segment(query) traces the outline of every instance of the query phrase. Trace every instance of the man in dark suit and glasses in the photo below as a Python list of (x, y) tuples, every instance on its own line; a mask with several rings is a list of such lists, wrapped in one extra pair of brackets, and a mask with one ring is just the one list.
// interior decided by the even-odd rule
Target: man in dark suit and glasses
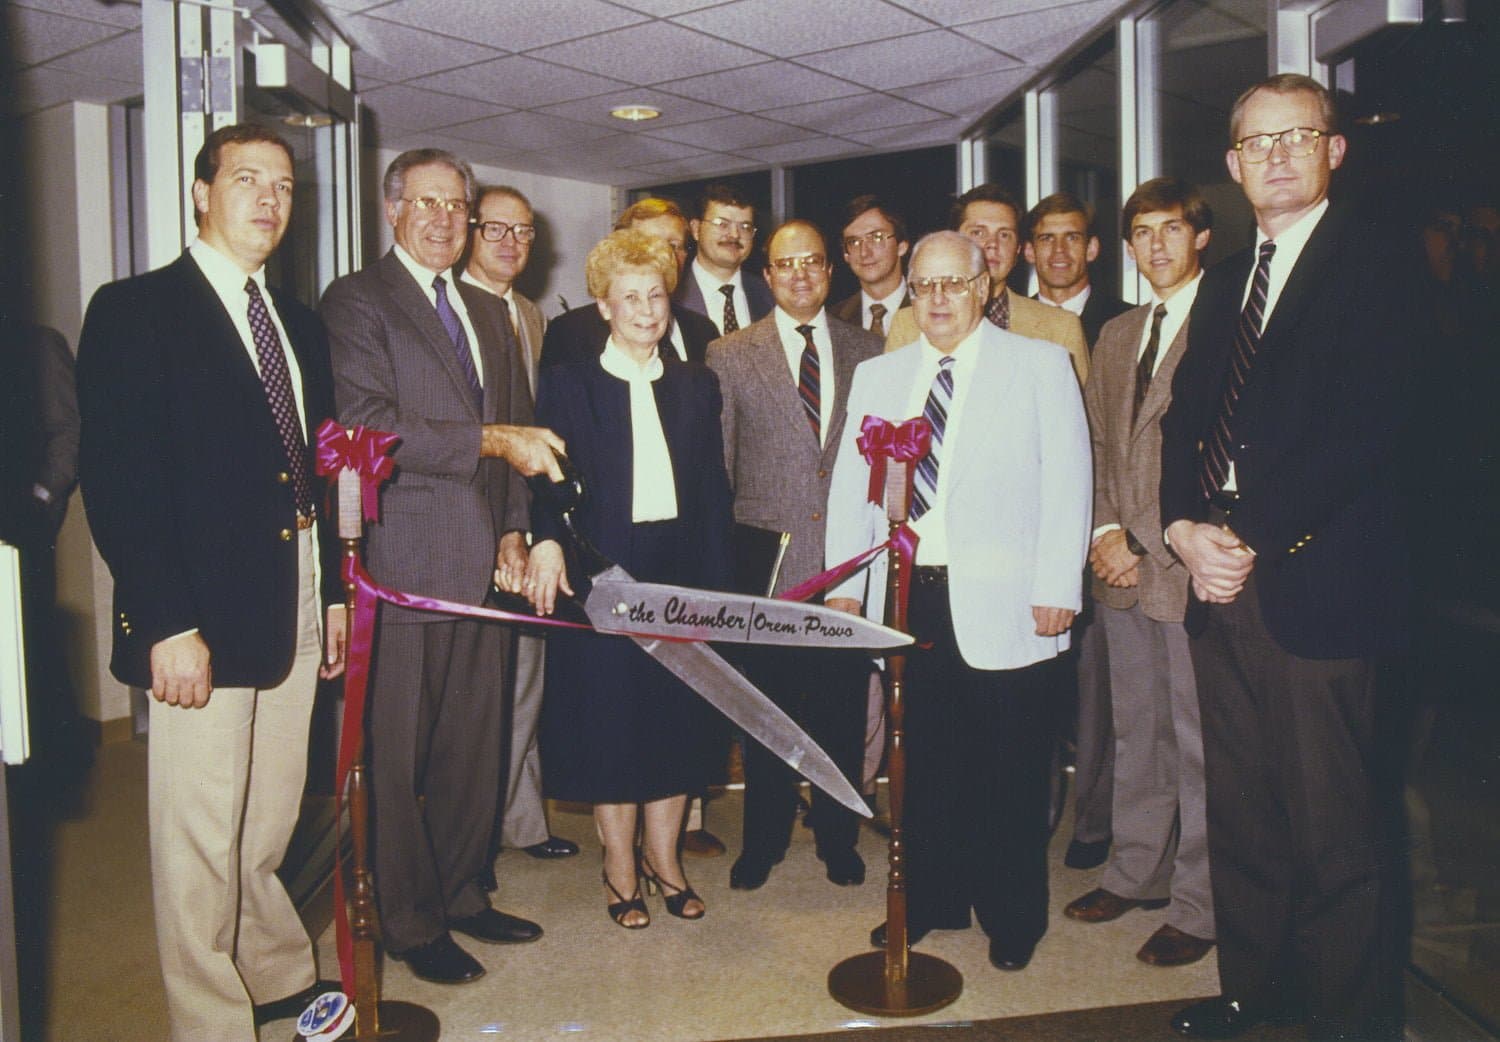
[[(477, 605), (487, 596), (492, 576), (517, 592), (524, 563), (530, 497), (521, 476), (544, 472), (561, 479), (554, 454), (564, 448), (555, 434), (532, 427), (531, 395), (505, 300), (455, 277), (454, 267), (465, 245), (476, 190), (469, 165), (448, 152), (426, 149), (403, 152), (387, 168), (383, 186), (386, 219), (394, 231), (395, 247), (375, 263), (330, 285), (320, 305), (330, 336), (340, 420), (396, 433), (396, 474), (382, 491), (381, 521), (368, 530), (367, 564), (374, 579), (396, 589)], [(503, 680), (513, 633), (491, 623), (385, 606), (381, 612), (370, 694), (369, 722), (375, 878), (385, 947), (421, 978), (449, 984), (475, 980), (485, 969), (451, 938), (450, 928), (485, 943), (517, 943), (540, 936), (538, 925), (491, 908), (478, 880), (484, 866), (500, 786)]]
[(764, 317), (775, 305), (769, 287), (759, 275), (744, 270), (743, 265), (753, 250), (756, 230), (754, 208), (750, 200), (731, 184), (715, 183), (705, 189), (689, 227), (698, 250), (674, 293), (674, 301), (709, 318), (724, 336)]
[(1305, 1014), (1312, 1038), (1399, 1039), (1400, 931), (1391, 896), (1404, 865), (1385, 842), (1382, 765), (1377, 754), (1377, 659), (1400, 651), (1407, 639), (1409, 580), (1399, 474), (1416, 333), (1407, 277), (1391, 256), (1389, 230), (1328, 199), (1329, 179), (1346, 155), (1329, 92), (1308, 77), (1280, 74), (1245, 91), (1231, 111), (1227, 166), (1256, 213), (1256, 244), (1205, 273), (1189, 322), (1187, 350), (1173, 380), (1172, 404), (1163, 421), (1161, 509), (1166, 541), (1190, 571), (1192, 596), (1186, 618), (1202, 713), (1210, 856), (1222, 995), (1181, 1010), (1173, 1025), (1191, 1038), (1232, 1038), (1263, 1018)]
[(334, 406), (327, 351), (320, 324), (310, 310), (265, 285), (263, 265), (285, 234), (292, 207), (293, 167), (290, 148), (270, 130), (245, 124), (215, 130), (196, 157), (192, 196), (199, 234), (180, 258), (162, 269), (104, 286), (93, 296), (83, 328), (78, 361), (82, 486), (93, 537), (114, 578), (113, 673), (122, 683), (150, 689), (149, 814), (154, 910), (172, 1040), (255, 1040), (256, 1004), (291, 1005), (315, 983), (314, 948), (276, 873), (298, 817), (305, 776), (309, 724), (317, 679), (342, 673), (345, 625), (335, 532), (320, 515), (324, 488), (313, 472), (309, 441)]

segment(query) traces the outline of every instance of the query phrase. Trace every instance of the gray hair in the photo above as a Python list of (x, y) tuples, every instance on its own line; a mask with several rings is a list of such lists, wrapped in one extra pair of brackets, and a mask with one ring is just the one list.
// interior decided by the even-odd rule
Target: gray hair
[(465, 197), (472, 210), (476, 203), (476, 182), (472, 169), (468, 163), (453, 153), (442, 149), (426, 148), (405, 151), (396, 157), (387, 168), (383, 181), (383, 196), (387, 203), (397, 202), (404, 196), (406, 176), (411, 169), (421, 166), (436, 164), (445, 165), (460, 175), (464, 181)]
[(968, 275), (975, 276), (987, 271), (983, 250), (977, 242), (969, 236), (953, 230), (941, 230), (924, 235), (913, 247), (908, 265), (908, 271), (915, 267), (919, 257), (927, 246), (945, 244), (957, 246), (968, 259)]

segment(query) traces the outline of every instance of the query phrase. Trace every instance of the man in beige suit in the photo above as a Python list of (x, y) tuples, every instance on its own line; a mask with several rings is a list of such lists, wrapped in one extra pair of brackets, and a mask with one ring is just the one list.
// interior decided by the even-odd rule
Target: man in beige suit
[(1170, 402), (1172, 378), (1187, 345), (1187, 321), (1201, 276), (1199, 254), (1208, 244), (1213, 215), (1197, 189), (1171, 177), (1142, 183), (1125, 205), (1121, 228), (1139, 269), (1153, 287), (1152, 300), (1107, 322), (1101, 331), (1084, 397), (1093, 441), (1095, 468), (1094, 530), (1090, 554), (1095, 601), (1107, 643), (1115, 738), (1112, 820), (1113, 848), (1099, 886), (1066, 906), (1065, 915), (1084, 922), (1108, 922), (1135, 908), (1167, 907), (1165, 922), (1136, 954), (1141, 961), (1160, 967), (1198, 961), (1213, 947), (1215, 932), (1208, 863), (1203, 754), (1198, 699), (1183, 619), (1187, 601), (1188, 571), (1163, 543), (1159, 499), (1161, 467), (1161, 419)]
[[(986, 183), (969, 190), (956, 200), (950, 216), (951, 227), (975, 240), (982, 248), (990, 278), (991, 294), (984, 313), (993, 324), (1023, 336), (1057, 343), (1069, 351), (1080, 385), (1086, 380), (1089, 364), (1088, 349), (1081, 324), (1075, 315), (1009, 291), (1005, 281), (1015, 265), (1020, 248), (1018, 229), (1021, 211), (1015, 198), (998, 184)], [(884, 349), (889, 352), (918, 340), (918, 329), (911, 307), (902, 308), (892, 320)]]
[[(545, 815), (536, 732), (543, 687), (544, 640), (538, 635), (523, 633), (518, 638), (509, 713), (510, 742), (498, 825), (481, 885), (490, 892), (497, 888), (493, 864), (501, 846), (521, 849), (538, 859), (554, 859), (578, 854), (576, 843), (551, 835)], [(546, 322), (536, 303), (514, 290), (514, 283), (525, 268), (536, 233), (534, 210), (526, 195), (512, 186), (483, 187), (479, 194), (469, 256), (461, 279), (504, 300), (514, 336), (513, 343), (529, 381), (529, 390), (534, 399), (537, 368)], [(511, 585), (498, 580), (503, 589)]]

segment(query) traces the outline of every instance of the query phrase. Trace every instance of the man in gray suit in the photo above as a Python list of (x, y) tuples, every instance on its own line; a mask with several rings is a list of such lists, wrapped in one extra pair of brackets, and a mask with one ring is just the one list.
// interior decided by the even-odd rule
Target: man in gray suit
[(1208, 862), (1202, 738), (1194, 673), (1183, 623), (1189, 573), (1163, 542), (1159, 500), (1161, 472), (1161, 419), (1170, 402), (1172, 377), (1187, 346), (1187, 321), (1201, 276), (1199, 256), (1211, 236), (1212, 212), (1197, 189), (1171, 177), (1142, 183), (1125, 205), (1121, 229), (1138, 267), (1153, 287), (1152, 300), (1107, 322), (1100, 333), (1084, 398), (1092, 435), (1095, 466), (1094, 529), (1090, 554), (1095, 600), (1107, 646), (1115, 750), (1113, 773), (1113, 849), (1098, 887), (1067, 905), (1065, 915), (1084, 922), (1110, 922), (1133, 908), (1168, 906), (1166, 921), (1136, 954), (1149, 965), (1172, 966), (1198, 961), (1213, 947), (1215, 932)]
[[(497, 889), (493, 863), (502, 846), (521, 849), (536, 859), (554, 859), (577, 855), (579, 848), (569, 840), (551, 834), (546, 818), (536, 733), (543, 688), (544, 639), (535, 634), (521, 633), (517, 637), (509, 703), (509, 746), (499, 815), (480, 883), (488, 892)], [(461, 280), (504, 300), (510, 320), (508, 345), (513, 348), (526, 375), (528, 392), (534, 400), (536, 373), (547, 320), (534, 302), (514, 289), (514, 282), (524, 270), (537, 233), (533, 206), (518, 188), (502, 185), (480, 189), (468, 257)], [(502, 561), (499, 586), (510, 591), (519, 580)]]
[[(340, 421), (393, 432), (401, 439), (394, 455), (398, 471), (382, 492), (381, 521), (369, 530), (367, 561), (375, 580), (397, 589), (476, 605), (484, 602), (492, 574), (522, 570), (530, 499), (521, 476), (545, 472), (560, 480), (555, 454), (564, 448), (555, 434), (529, 427), (533, 408), (517, 353), (505, 351), (509, 319), (502, 299), (455, 281), (453, 267), (464, 247), (475, 187), (469, 165), (450, 153), (426, 148), (400, 154), (385, 171), (385, 217), (394, 230), (395, 247), (378, 261), (329, 285), (320, 307), (330, 338)], [(537, 925), (492, 909), (476, 880), (484, 864), (501, 779), (501, 683), (509, 651), (505, 632), (493, 624), (386, 606), (380, 618), (369, 711), (375, 875), (385, 946), (423, 979), (452, 984), (478, 979), (485, 968), (451, 939), (450, 928), (487, 943), (525, 942), (541, 935)]]
[[(766, 276), (777, 304), (769, 316), (710, 345), (707, 364), (718, 374), (724, 401), (722, 420), (727, 470), (734, 493), (734, 517), (738, 524), (792, 535), (774, 592), (779, 594), (823, 570), (824, 514), (833, 462), (845, 425), (845, 405), (855, 365), (881, 352), (882, 338), (828, 316), (824, 309), (832, 273), (824, 238), (813, 224), (795, 219), (779, 228), (768, 242)], [(746, 670), (757, 685), (799, 720), (856, 786), (860, 781), (869, 665), (865, 655), (775, 648), (745, 656)], [(796, 774), (754, 741), (745, 742), (744, 848), (731, 870), (730, 883), (735, 889), (757, 889), (785, 854), (796, 809)], [(856, 851), (858, 818), (815, 788), (812, 815), (818, 855), (826, 863), (828, 879), (839, 885), (857, 885), (865, 879), (864, 865)]]

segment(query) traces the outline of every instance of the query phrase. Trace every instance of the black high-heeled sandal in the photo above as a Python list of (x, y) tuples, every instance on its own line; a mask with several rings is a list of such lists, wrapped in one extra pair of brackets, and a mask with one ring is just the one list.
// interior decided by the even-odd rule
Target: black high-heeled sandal
[(663, 897), (666, 909), (673, 916), (685, 920), (694, 921), (702, 919), (706, 912), (706, 908), (700, 908), (696, 914), (687, 914), (684, 909), (688, 901), (696, 900), (702, 905), (702, 900), (690, 884), (679, 888), (661, 879), (643, 855), (638, 865), (638, 877), (645, 881), (648, 894), (653, 896), (659, 892)]
[[(632, 897), (625, 899), (611, 882), (606, 867), (601, 872), (602, 883), (617, 900), (607, 905), (607, 913), (614, 922), (623, 928), (632, 930), (647, 928), (650, 924), (649, 914), (644, 899), (641, 895), (639, 877)], [(637, 911), (647, 916), (646, 921), (638, 923), (629, 923), (625, 921), (625, 916)]]

